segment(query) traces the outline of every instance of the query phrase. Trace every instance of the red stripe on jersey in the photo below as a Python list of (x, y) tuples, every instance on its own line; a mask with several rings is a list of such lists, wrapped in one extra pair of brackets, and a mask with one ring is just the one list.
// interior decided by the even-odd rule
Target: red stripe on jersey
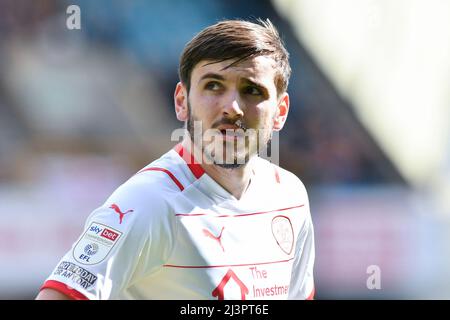
[(314, 300), (315, 290), (314, 286), (312, 290), (312, 291), (308, 297), (307, 296), (306, 300)]
[(61, 282), (53, 280), (47, 280), (41, 288), (40, 290), (47, 288), (53, 289), (58, 291), (73, 299), (78, 300), (89, 300), (86, 296), (76, 290)]
[(151, 167), (149, 168), (147, 168), (140, 171), (137, 173), (141, 173), (147, 171), (161, 171), (167, 174), (175, 183), (179, 188), (182, 192), (184, 189), (184, 187), (183, 186), (175, 176), (168, 170), (163, 168)]
[(254, 263), (226, 265), (202, 265), (198, 266), (186, 265), (180, 265), (164, 264), (163, 267), (178, 268), (192, 268), (196, 269), (201, 268), (213, 268), (234, 267), (250, 266), (259, 265), (264, 265), (269, 264), (284, 263), (288, 262), (294, 259), (295, 258), (291, 258), (289, 259), (277, 261), (265, 262)]
[(190, 217), (197, 216), (201, 216), (208, 215), (212, 217), (222, 218), (225, 217), (239, 217), (256, 215), (269, 213), (283, 211), (302, 207), (305, 205), (303, 204), (291, 207), (278, 209), (274, 210), (258, 212), (241, 214), (231, 215), (215, 215), (207, 213), (191, 213), (193, 214), (187, 213), (180, 213), (174, 215), (176, 216), (186, 216)]
[(275, 168), (275, 178), (277, 183), (280, 183), (280, 178), (279, 173), (276, 167)]
[(187, 164), (189, 168), (196, 178), (199, 179), (205, 172), (201, 165), (197, 162), (192, 154), (190, 154), (188, 150), (182, 146), (181, 142), (180, 144), (175, 145), (174, 149), (185, 161)]

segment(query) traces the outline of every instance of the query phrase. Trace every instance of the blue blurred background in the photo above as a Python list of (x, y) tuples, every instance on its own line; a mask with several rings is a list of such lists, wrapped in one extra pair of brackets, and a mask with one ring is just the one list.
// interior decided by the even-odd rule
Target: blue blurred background
[[(122, 182), (173, 146), (170, 133), (183, 125), (174, 117), (172, 97), (177, 78), (178, 58), (185, 44), (201, 29), (224, 18), (270, 18), (279, 29), (290, 52), (293, 72), (289, 88), (291, 108), (287, 124), (280, 137), (280, 165), (296, 173), (304, 182), (309, 192), (316, 237), (316, 299), (450, 299), (449, 229), (450, 225), (450, 86), (450, 4), (446, 1), (397, 0), (262, 0), (193, 0), (134, 0), (59, 1), (53, 0), (0, 0), (0, 299), (33, 299), (45, 279), (82, 230), (85, 219)], [(66, 7), (77, 4), (81, 11), (81, 30), (68, 30)], [(369, 266), (377, 266), (381, 272), (381, 289), (368, 289)]]

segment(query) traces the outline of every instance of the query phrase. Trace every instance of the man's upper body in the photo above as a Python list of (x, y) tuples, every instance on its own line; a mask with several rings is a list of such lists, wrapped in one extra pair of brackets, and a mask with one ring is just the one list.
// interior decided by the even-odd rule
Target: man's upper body
[(173, 149), (143, 169), (118, 188), (104, 204), (89, 216), (83, 233), (57, 265), (38, 295), (38, 299), (68, 298), (83, 299), (306, 299), (314, 295), (313, 271), (314, 257), (314, 235), (306, 190), (300, 180), (293, 174), (259, 157), (262, 149), (270, 145), (273, 132), (281, 130), (286, 120), (289, 108), (289, 97), (286, 91), (290, 71), (287, 53), (276, 30), (270, 22), (222, 21), (203, 30), (186, 46), (180, 61), (180, 82), (175, 89), (174, 100), (177, 118), (186, 123), (186, 133), (182, 142)]
[(187, 153), (181, 146), (177, 146), (131, 178), (114, 192), (110, 198), (87, 219), (84, 232), (58, 264), (43, 287), (55, 289), (73, 298), (85, 299), (263, 299), (308, 298), (313, 291), (312, 267), (314, 258), (313, 231), (306, 192), (301, 182), (292, 174), (258, 157), (253, 169), (251, 184), (241, 199), (236, 199), (205, 172), (200, 165), (188, 164), (183, 158)]

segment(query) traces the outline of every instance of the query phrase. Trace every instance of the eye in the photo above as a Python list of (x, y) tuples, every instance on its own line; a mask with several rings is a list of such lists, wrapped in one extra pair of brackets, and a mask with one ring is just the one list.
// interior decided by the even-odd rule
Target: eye
[(219, 82), (215, 81), (211, 81), (207, 83), (206, 82), (205, 88), (206, 90), (217, 91), (220, 89), (221, 89), (222, 85)]
[(257, 87), (253, 86), (248, 86), (244, 88), (244, 94), (247, 94), (255, 96), (261, 96), (263, 94), (261, 90)]

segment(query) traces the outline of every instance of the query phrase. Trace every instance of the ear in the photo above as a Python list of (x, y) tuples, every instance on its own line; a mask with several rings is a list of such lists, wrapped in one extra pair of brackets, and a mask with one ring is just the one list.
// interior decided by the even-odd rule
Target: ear
[(188, 120), (188, 103), (187, 98), (188, 100), (187, 90), (185, 86), (180, 82), (178, 82), (174, 93), (174, 99), (175, 109), (176, 115), (178, 120), (183, 121), (183, 122)]
[(276, 131), (280, 131), (283, 127), (286, 121), (289, 109), (290, 103), (289, 96), (287, 92), (285, 92), (279, 100), (276, 112), (273, 123), (273, 130)]

